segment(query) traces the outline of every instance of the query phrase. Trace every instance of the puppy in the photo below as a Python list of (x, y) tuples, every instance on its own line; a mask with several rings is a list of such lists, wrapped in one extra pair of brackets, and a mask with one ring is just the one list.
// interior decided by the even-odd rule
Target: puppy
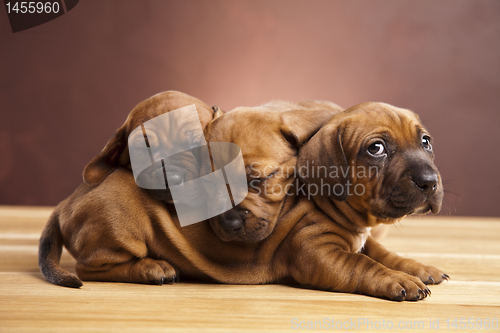
[[(203, 130), (209, 122), (213, 120), (214, 111), (207, 105), (198, 99), (183, 93), (175, 91), (167, 91), (153, 96), (137, 105), (130, 113), (124, 124), (118, 129), (103, 149), (84, 169), (83, 178), (86, 184), (95, 186), (99, 184), (118, 167), (122, 167), (132, 170), (130, 160), (129, 143), (133, 145), (144, 139), (142, 131), (133, 131), (149, 120), (174, 110), (190, 105), (195, 105)], [(179, 183), (197, 178), (197, 168), (189, 168), (186, 164), (176, 165), (171, 163), (165, 166), (166, 174)], [(183, 141), (198, 142), (205, 138), (197, 137), (189, 137), (192, 132), (188, 127), (192, 124), (184, 124), (180, 118), (177, 124), (172, 124), (170, 130), (177, 131), (171, 136), (186, 136)], [(168, 186), (166, 191), (149, 190), (150, 194), (165, 202), (172, 203), (171, 195)], [(147, 140), (151, 145), (167, 135), (158, 131), (149, 130)], [(189, 160), (188, 164), (196, 164), (196, 157), (189, 153), (180, 160)], [(153, 170), (149, 173), (143, 173), (142, 178), (157, 172), (163, 172), (161, 167)], [(130, 134), (134, 137), (129, 138)]]
[[(291, 250), (295, 254), (292, 274), (297, 282), (323, 289), (359, 293), (396, 300), (420, 300), (431, 293), (423, 284), (437, 284), (450, 277), (433, 267), (426, 266), (410, 259), (404, 259), (386, 249), (370, 236), (370, 229), (381, 224), (391, 224), (409, 214), (438, 213), (443, 199), (443, 188), (440, 175), (433, 162), (434, 156), (431, 136), (413, 112), (382, 103), (365, 103), (354, 107), (334, 117), (314, 136), (303, 150), (297, 164), (299, 175), (310, 191), (320, 190), (320, 195), (311, 195), (317, 209), (311, 214), (307, 214), (295, 227)], [(287, 221), (287, 214), (279, 218)], [(325, 150), (330, 153), (326, 154), (317, 153)], [(296, 215), (293, 208), (290, 213)]]
[[(179, 184), (199, 177), (198, 157), (190, 151), (178, 158), (179, 165), (152, 165), (139, 175), (132, 175), (128, 142), (131, 147), (143, 143), (145, 138), (150, 146), (156, 143), (169, 144), (164, 136), (176, 137), (186, 135), (187, 145), (199, 142), (203, 138), (189, 136), (191, 125), (186, 125), (184, 119), (175, 118), (169, 126), (169, 133), (149, 129), (145, 131), (135, 130), (151, 119), (187, 105), (195, 104), (203, 129), (214, 118), (212, 110), (204, 103), (190, 96), (177, 92), (168, 92), (156, 95), (135, 107), (123, 125), (110, 140), (102, 151), (86, 167), (83, 174), (85, 182), (69, 197), (58, 205), (49, 220), (40, 240), (39, 265), (44, 276), (52, 283), (70, 287), (81, 287), (81, 279), (88, 280), (161, 284), (165, 281), (174, 281), (179, 275), (170, 262), (182, 262), (182, 255), (162, 229), (180, 227), (169, 189), (163, 190), (144, 190), (136, 185), (136, 181), (147, 181), (148, 177), (155, 178), (160, 173), (166, 173), (171, 179), (178, 180)], [(282, 102), (251, 110), (240, 110), (225, 114), (215, 107), (217, 126), (209, 130), (213, 134), (219, 132), (244, 138), (249, 141), (232, 140), (241, 145), (243, 157), (252, 157), (251, 162), (259, 162), (259, 156), (266, 157), (265, 161), (275, 165), (279, 163), (293, 166), (296, 162), (296, 155), (301, 144), (316, 132), (337, 111), (332, 108), (315, 110), (310, 106), (316, 103), (318, 108), (322, 102), (307, 102), (303, 105)], [(76, 267), (77, 277), (61, 269), (58, 264), (63, 244), (77, 261)], [(187, 276), (207, 277), (185, 262), (181, 265)], [(247, 223), (248, 237), (253, 240), (263, 235), (262, 231), (252, 233)], [(272, 216), (268, 218), (274, 223), (279, 213), (279, 207), (273, 207)], [(281, 205), (285, 192), (278, 198), (273, 198), (277, 206)], [(213, 135), (214, 141), (225, 141), (227, 137)], [(189, 196), (189, 200), (199, 201), (199, 198)], [(199, 234), (203, 243), (205, 230)], [(260, 142), (264, 142), (265, 149), (261, 148)], [(221, 241), (215, 237), (212, 242)], [(208, 225), (208, 221), (200, 223)]]
[[(209, 220), (214, 231), (221, 240), (226, 241), (236, 240), (250, 242), (256, 242), (264, 239), (271, 233), (275, 225), (287, 191), (294, 179), (294, 172), (298, 153), (303, 144), (330, 118), (343, 110), (339, 105), (326, 101), (304, 101), (297, 103), (281, 101), (274, 101), (258, 107), (239, 107), (225, 114), (221, 111), (216, 114), (216, 119), (207, 126), (206, 135), (209, 141), (214, 142), (218, 141), (236, 143), (241, 149), (245, 165), (249, 192), (246, 197), (238, 206)], [(218, 196), (215, 192), (211, 196)]]
[[(149, 120), (174, 110), (190, 105), (195, 105), (202, 129), (213, 119), (214, 110), (198, 99), (178, 91), (167, 91), (153, 96), (137, 105), (130, 113), (124, 124), (116, 132), (103, 149), (85, 168), (83, 174), (84, 184), (80, 185), (74, 193), (56, 207), (41, 236), (39, 252), (39, 265), (44, 276), (52, 283), (77, 288), (83, 284), (77, 277), (61, 269), (58, 264), (63, 244), (78, 261), (80, 266), (102, 265), (101, 269), (126, 261), (133, 261), (134, 267), (130, 274), (122, 279), (117, 277), (116, 281), (142, 282), (146, 279), (142, 270), (151, 265), (149, 260), (132, 260), (136, 258), (143, 258), (147, 252), (144, 244), (137, 244), (136, 235), (126, 233), (127, 228), (136, 228), (140, 230), (147, 227), (134, 218), (136, 214), (133, 207), (122, 208), (127, 205), (129, 195), (122, 185), (120, 177), (132, 176), (129, 149), (129, 137), (133, 131)], [(190, 168), (189, 165), (197, 164), (195, 155), (188, 152), (182, 158), (183, 165), (168, 164), (165, 168), (152, 164), (153, 169), (140, 175), (146, 177), (156, 172), (164, 172), (179, 183), (198, 177), (199, 168)], [(164, 190), (143, 190), (136, 187), (129, 190), (143, 197), (152, 197), (164, 206), (173, 201), (168, 187)], [(157, 276), (152, 276), (149, 281), (156, 283), (162, 283), (165, 276), (171, 279), (175, 276), (175, 270), (165, 262), (162, 266), (163, 272)], [(190, 131), (180, 124), (172, 127), (178, 136), (188, 136), (184, 140), (198, 141), (202, 139), (189, 136)], [(130, 140), (132, 146), (144, 138), (142, 132), (135, 131)], [(149, 130), (148, 137), (151, 142), (161, 137), (162, 133)], [(109, 272), (109, 280), (113, 280), (113, 273)], [(108, 178), (119, 168), (118, 174)]]

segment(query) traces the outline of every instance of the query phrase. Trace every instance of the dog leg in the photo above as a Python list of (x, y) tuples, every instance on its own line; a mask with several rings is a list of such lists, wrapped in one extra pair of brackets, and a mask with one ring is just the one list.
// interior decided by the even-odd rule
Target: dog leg
[[(294, 237), (288, 239), (286, 250), (288, 257), (290, 276), (301, 285), (310, 286), (318, 289), (349, 293), (355, 293), (384, 298), (396, 301), (414, 301), (423, 299), (429, 295), (430, 291), (420, 279), (405, 273), (391, 269), (361, 253), (350, 252), (348, 243), (341, 235), (340, 230), (329, 226), (318, 232), (314, 222), (304, 219), (304, 227), (295, 233)], [(317, 216), (311, 215), (310, 218), (317, 220)], [(307, 242), (302, 241), (307, 238)]]
[(170, 264), (163, 260), (157, 260), (149, 258), (136, 258), (123, 263), (94, 266), (86, 264), (77, 263), (75, 268), (77, 274), (82, 280), (93, 281), (122, 282), (161, 285), (165, 282), (169, 283), (178, 281), (178, 275), (176, 271)]
[(355, 253), (344, 251), (326, 235), (321, 235), (314, 240), (310, 239), (309, 243), (300, 245), (291, 252), (289, 271), (293, 279), (303, 285), (325, 290), (348, 293), (356, 293), (399, 301), (407, 300), (412, 301), (420, 300), (428, 296), (430, 292), (423, 282), (418, 278), (399, 271), (392, 270), (361, 253)]
[(450, 280), (448, 275), (433, 267), (422, 264), (412, 259), (404, 258), (394, 253), (389, 251), (374, 239), (372, 237), (368, 237), (363, 252), (366, 255), (376, 261), (391, 269), (403, 272), (417, 277), (426, 284), (438, 284), (445, 280)]

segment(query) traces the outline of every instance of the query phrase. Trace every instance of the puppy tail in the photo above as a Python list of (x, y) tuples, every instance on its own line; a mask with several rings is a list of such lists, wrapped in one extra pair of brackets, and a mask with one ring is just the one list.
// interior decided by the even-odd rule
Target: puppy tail
[(63, 241), (59, 225), (59, 215), (57, 209), (56, 209), (49, 218), (48, 222), (43, 231), (39, 244), (39, 258), (38, 260), (39, 266), (44, 277), (50, 282), (57, 285), (74, 288), (78, 288), (82, 286), (82, 281), (77, 276), (62, 269), (59, 264), (63, 245)]

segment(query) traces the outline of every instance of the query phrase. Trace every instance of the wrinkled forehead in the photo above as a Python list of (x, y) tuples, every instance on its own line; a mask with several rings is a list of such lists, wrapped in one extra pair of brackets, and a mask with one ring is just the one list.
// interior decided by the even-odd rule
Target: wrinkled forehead
[(130, 112), (125, 123), (127, 127), (128, 132), (130, 132), (148, 121), (168, 111), (168, 109), (159, 101), (149, 99), (140, 103)]
[(350, 134), (354, 140), (359, 141), (362, 136), (373, 136), (386, 137), (399, 143), (410, 142), (414, 142), (416, 138), (427, 132), (421, 123), (419, 118), (416, 114), (409, 110), (396, 107), (388, 104), (380, 103), (364, 103), (354, 108), (349, 110), (349, 123), (346, 134)]
[[(130, 112), (125, 124), (127, 131), (130, 132), (150, 120), (159, 116), (169, 113), (172, 117), (168, 117), (168, 123), (165, 123), (163, 127), (171, 127), (171, 130), (184, 130), (183, 127), (189, 127), (200, 122), (203, 129), (213, 117), (213, 110), (199, 100), (190, 96), (176, 92), (164, 92), (156, 95), (148, 99), (143, 101), (134, 107), (134, 109)], [(194, 110), (197, 112), (192, 112)]]

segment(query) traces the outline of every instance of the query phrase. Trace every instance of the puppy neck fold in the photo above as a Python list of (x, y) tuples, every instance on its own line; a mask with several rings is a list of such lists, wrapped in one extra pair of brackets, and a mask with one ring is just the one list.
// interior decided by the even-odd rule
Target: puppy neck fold
[(355, 233), (365, 233), (369, 227), (370, 228), (380, 224), (380, 221), (367, 212), (361, 212), (357, 210), (346, 201), (337, 201), (330, 198), (320, 196), (314, 198), (315, 203), (324, 213), (328, 215), (333, 222), (343, 228)]

